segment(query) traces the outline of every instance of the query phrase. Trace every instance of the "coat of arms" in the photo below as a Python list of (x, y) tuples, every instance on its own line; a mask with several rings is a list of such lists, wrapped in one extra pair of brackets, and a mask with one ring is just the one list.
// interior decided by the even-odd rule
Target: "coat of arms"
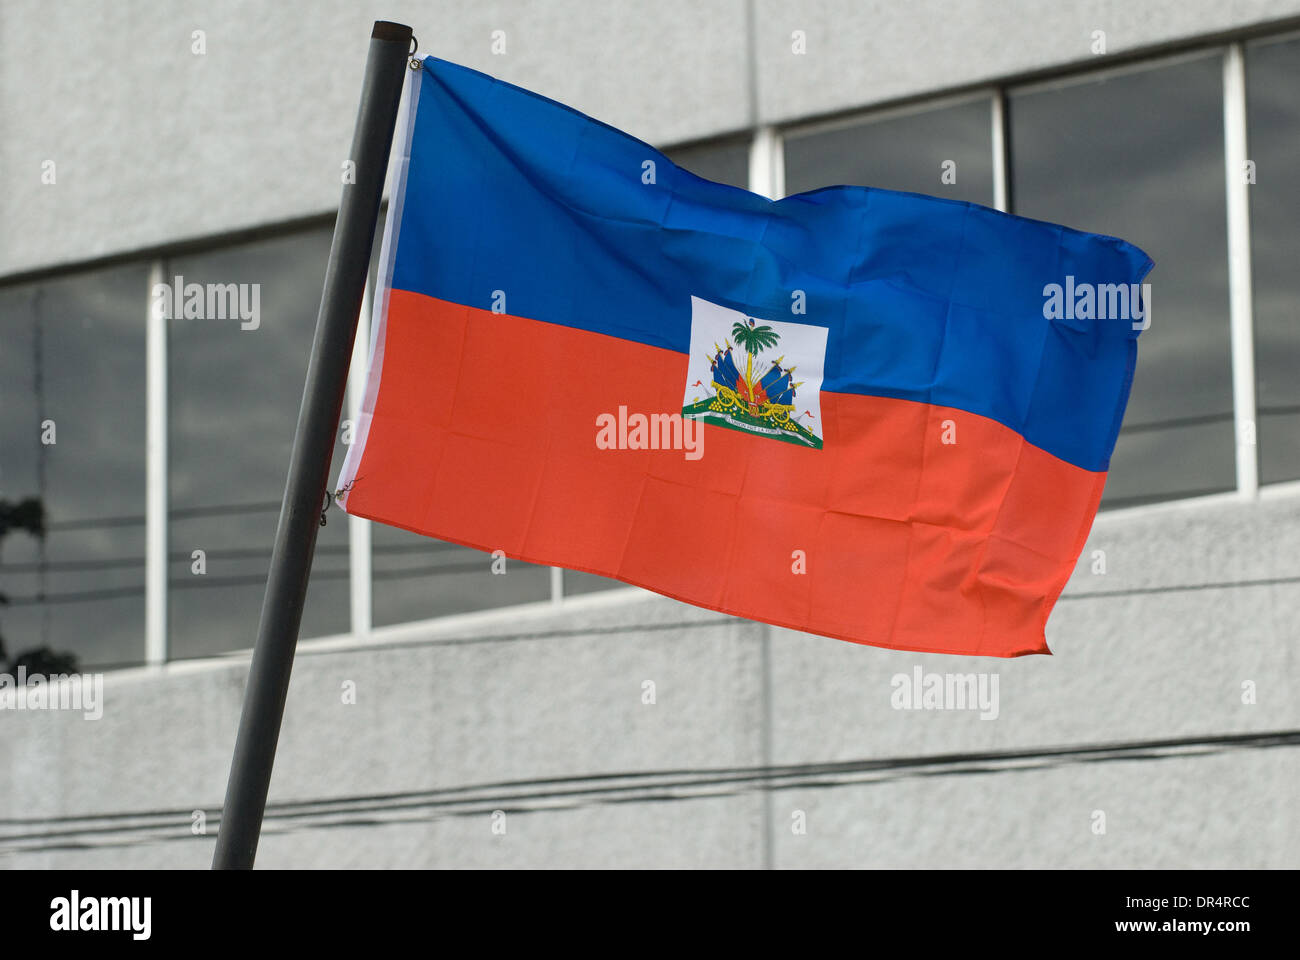
[(827, 328), (789, 322), (761, 320), (693, 297), (691, 356), (682, 414), (726, 427), (818, 449), (822, 447), (819, 401)]

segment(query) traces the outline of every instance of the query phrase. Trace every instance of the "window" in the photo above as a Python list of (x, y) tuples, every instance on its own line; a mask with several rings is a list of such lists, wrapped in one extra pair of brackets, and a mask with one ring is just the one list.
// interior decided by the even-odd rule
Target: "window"
[(746, 139), (703, 143), (669, 149), (663, 152), (676, 164), (705, 179), (738, 187), (748, 190), (749, 154), (750, 140)]
[[(80, 670), (141, 663), (144, 655), (145, 378), (145, 313), (148, 273), (145, 265), (133, 264), (0, 289), (0, 394), (3, 398), (0, 439), (0, 591), (9, 602), (0, 606), (0, 636), (11, 659), (38, 648), (76, 655)], [(32, 505), (41, 504), (46, 519), (44, 539), (33, 535)]]
[(380, 524), (372, 524), (373, 569), (372, 574), (373, 617), (375, 626), (379, 626), (548, 599), (550, 595), (550, 568), (503, 558), (495, 573), (492, 555)]
[(1012, 93), (1010, 99), (1012, 199), (1018, 214), (1124, 238), (1144, 249), (1157, 264), (1147, 280), (1152, 290), (1151, 325), (1138, 340), (1138, 365), (1123, 426), (1115, 449), (1103, 503), (1114, 506), (1233, 490), (1236, 484), (1228, 300), (1221, 56), (1209, 56), (1174, 64)]
[(1257, 382), (1257, 432), (1260, 480), (1265, 483), (1300, 479), (1300, 271), (1300, 194), (1294, 182), (1300, 170), (1300, 105), (1295, 92), (1300, 89), (1300, 39), (1248, 48), (1246, 62), (1248, 135), (1248, 155), (1255, 165), (1256, 182), (1250, 186), (1256, 378)]
[(921, 193), (989, 205), (993, 205), (992, 136), (991, 99), (984, 97), (962, 103), (800, 133), (786, 134), (785, 149), (786, 194), (795, 194), (833, 185), (847, 184)]
[[(168, 260), (163, 279), (170, 284), (236, 284), (241, 306), (257, 309), (253, 321), (233, 309), (203, 310), (201, 317), (172, 312), (168, 330), (169, 452), (169, 656), (180, 659), (251, 647), (255, 639), (331, 239), (331, 228), (325, 228)], [(320, 528), (301, 628), (303, 638), (349, 630), (348, 537), (344, 514), (331, 510), (327, 527)], [(346, 451), (340, 441), (335, 446), (333, 473)], [(194, 552), (202, 550), (202, 569)]]

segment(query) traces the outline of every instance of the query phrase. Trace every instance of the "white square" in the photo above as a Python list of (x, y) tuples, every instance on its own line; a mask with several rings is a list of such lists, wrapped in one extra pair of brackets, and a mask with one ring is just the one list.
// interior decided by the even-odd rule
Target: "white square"
[(823, 438), (820, 403), (828, 329), (814, 325), (761, 319), (693, 296), (690, 352), (682, 415), (729, 428), (820, 450)]

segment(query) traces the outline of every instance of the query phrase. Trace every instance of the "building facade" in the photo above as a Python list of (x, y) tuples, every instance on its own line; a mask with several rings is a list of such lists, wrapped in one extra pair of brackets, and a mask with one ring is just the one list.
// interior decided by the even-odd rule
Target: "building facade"
[[(1300, 858), (1292, 801), (1300, 787), (1300, 652), (1300, 190), (1300, 0), (1105, 2), (669, 0), (656, 4), (414, 2), (41, 3), (10, 0), (0, 14), (0, 476), (0, 634), (10, 667), (29, 651), (73, 655), (80, 670), (103, 675), (102, 717), (71, 711), (0, 711), (0, 866), (206, 866), (210, 860), (352, 126), (371, 21), (411, 23), (421, 49), (554, 97), (646, 140), (695, 173), (775, 197), (845, 182), (935, 194), (1126, 238), (1154, 257), (1152, 314), (1098, 522), (1046, 631), (1055, 656), (999, 661), (882, 651), (715, 615), (600, 578), (507, 561), (330, 512), (321, 531), (259, 860), (265, 866), (899, 866), (1297, 867)], [(898, 690), (935, 672), (997, 682), (997, 711), (900, 709)], [(201, 314), (159, 306), (158, 288), (210, 290)], [(335, 452), (337, 476), (359, 400), (353, 389)]]

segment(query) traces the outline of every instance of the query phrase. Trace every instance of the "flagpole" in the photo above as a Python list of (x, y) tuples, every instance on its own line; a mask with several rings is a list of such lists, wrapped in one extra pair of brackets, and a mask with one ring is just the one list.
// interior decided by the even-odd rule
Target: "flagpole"
[(252, 868), (255, 857), (300, 624), (357, 325), (412, 36), (410, 26), (377, 20), (372, 31), (351, 152), (353, 178), (346, 179), (335, 227), (267, 583), (258, 634), (253, 653), (213, 861), (213, 869)]

